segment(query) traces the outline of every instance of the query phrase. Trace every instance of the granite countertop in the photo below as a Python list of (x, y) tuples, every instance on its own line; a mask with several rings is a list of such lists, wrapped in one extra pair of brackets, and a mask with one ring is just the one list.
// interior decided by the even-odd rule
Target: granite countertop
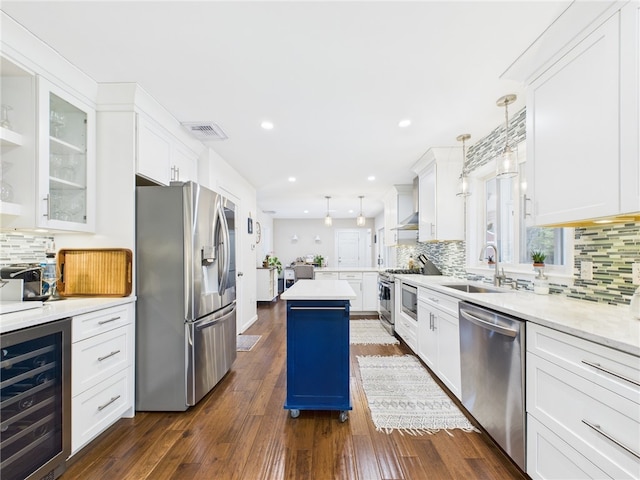
[(134, 295), (127, 297), (79, 297), (67, 298), (63, 300), (44, 302), (42, 307), (11, 313), (4, 314), (0, 315), (0, 335), (9, 332), (50, 322), (55, 320), (78, 315), (89, 312), (133, 302), (136, 300)]
[(632, 317), (628, 306), (616, 306), (568, 298), (560, 295), (539, 295), (525, 291), (515, 291), (509, 288), (501, 288), (505, 293), (467, 293), (443, 286), (443, 284), (475, 284), (487, 287), (487, 283), (471, 282), (452, 277), (414, 275), (395, 275), (396, 278), (418, 287), (424, 287), (507, 314), (613, 348), (640, 357), (640, 320)]
[(356, 294), (346, 280), (321, 280), (301, 279), (279, 296), (285, 300), (351, 300), (356, 298)]

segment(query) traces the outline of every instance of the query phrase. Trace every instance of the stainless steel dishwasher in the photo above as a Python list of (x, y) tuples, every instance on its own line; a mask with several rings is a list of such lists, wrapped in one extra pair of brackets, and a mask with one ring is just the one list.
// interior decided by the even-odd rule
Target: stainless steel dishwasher
[(461, 399), (464, 406), (519, 467), (525, 472), (525, 443), (526, 439), (525, 422), (525, 322), (521, 320), (466, 302), (459, 302), (459, 319), (461, 366)]

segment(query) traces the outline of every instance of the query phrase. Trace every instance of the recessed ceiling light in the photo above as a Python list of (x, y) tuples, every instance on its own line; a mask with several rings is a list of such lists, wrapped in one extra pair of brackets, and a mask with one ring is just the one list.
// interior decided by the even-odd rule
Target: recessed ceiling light
[(399, 127), (401, 128), (405, 128), (411, 125), (411, 120), (409, 119), (402, 119), (398, 124)]
[(310, 210), (306, 209), (302, 212), (306, 214), (310, 212), (308, 211)]
[(367, 177), (368, 182), (369, 181), (373, 181), (375, 180), (375, 176), (371, 175)]
[(296, 180), (296, 178), (292, 176), (288, 178), (288, 181), (291, 182), (295, 182)]
[(272, 122), (268, 121), (264, 121), (261, 123), (261, 127), (266, 130), (270, 130), (274, 128), (274, 124)]
[(348, 212), (349, 213), (351, 214), (355, 212), (354, 211), (353, 209), (349, 209)]

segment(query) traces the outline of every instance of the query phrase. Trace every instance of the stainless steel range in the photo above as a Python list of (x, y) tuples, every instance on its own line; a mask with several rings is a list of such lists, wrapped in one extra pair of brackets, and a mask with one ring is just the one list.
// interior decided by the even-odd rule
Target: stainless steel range
[(423, 274), (422, 269), (387, 269), (389, 270), (379, 272), (378, 277), (379, 301), (379, 310), (381, 325), (393, 336), (395, 332), (395, 274)]

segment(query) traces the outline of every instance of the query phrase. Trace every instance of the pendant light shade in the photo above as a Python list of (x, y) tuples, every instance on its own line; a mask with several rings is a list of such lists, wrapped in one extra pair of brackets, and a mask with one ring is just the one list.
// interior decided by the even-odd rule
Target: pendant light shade
[(329, 196), (325, 196), (325, 197), (327, 200), (327, 212), (325, 217), (324, 222), (326, 226), (332, 226), (332, 219), (329, 212), (329, 201), (331, 197)]
[(471, 137), (470, 134), (462, 134), (457, 137), (457, 141), (462, 141), (463, 147), (463, 161), (462, 170), (461, 174), (459, 178), (458, 189), (456, 195), (462, 197), (466, 197), (470, 195), (469, 188), (468, 174), (467, 170), (466, 159), (466, 148), (465, 141)]
[(508, 105), (512, 104), (517, 98), (515, 94), (510, 94), (499, 98), (496, 103), (498, 107), (505, 107), (505, 126), (506, 130), (505, 135), (505, 146), (497, 161), (496, 172), (496, 176), (500, 178), (506, 178), (516, 176), (518, 173), (518, 164), (516, 152), (515, 153), (509, 144), (509, 132), (508, 109)]
[(362, 205), (362, 199), (365, 197), (361, 195), (360, 197), (359, 195), (360, 203), (360, 212), (356, 220), (356, 226), (361, 227), (365, 226), (366, 220), (363, 214)]

